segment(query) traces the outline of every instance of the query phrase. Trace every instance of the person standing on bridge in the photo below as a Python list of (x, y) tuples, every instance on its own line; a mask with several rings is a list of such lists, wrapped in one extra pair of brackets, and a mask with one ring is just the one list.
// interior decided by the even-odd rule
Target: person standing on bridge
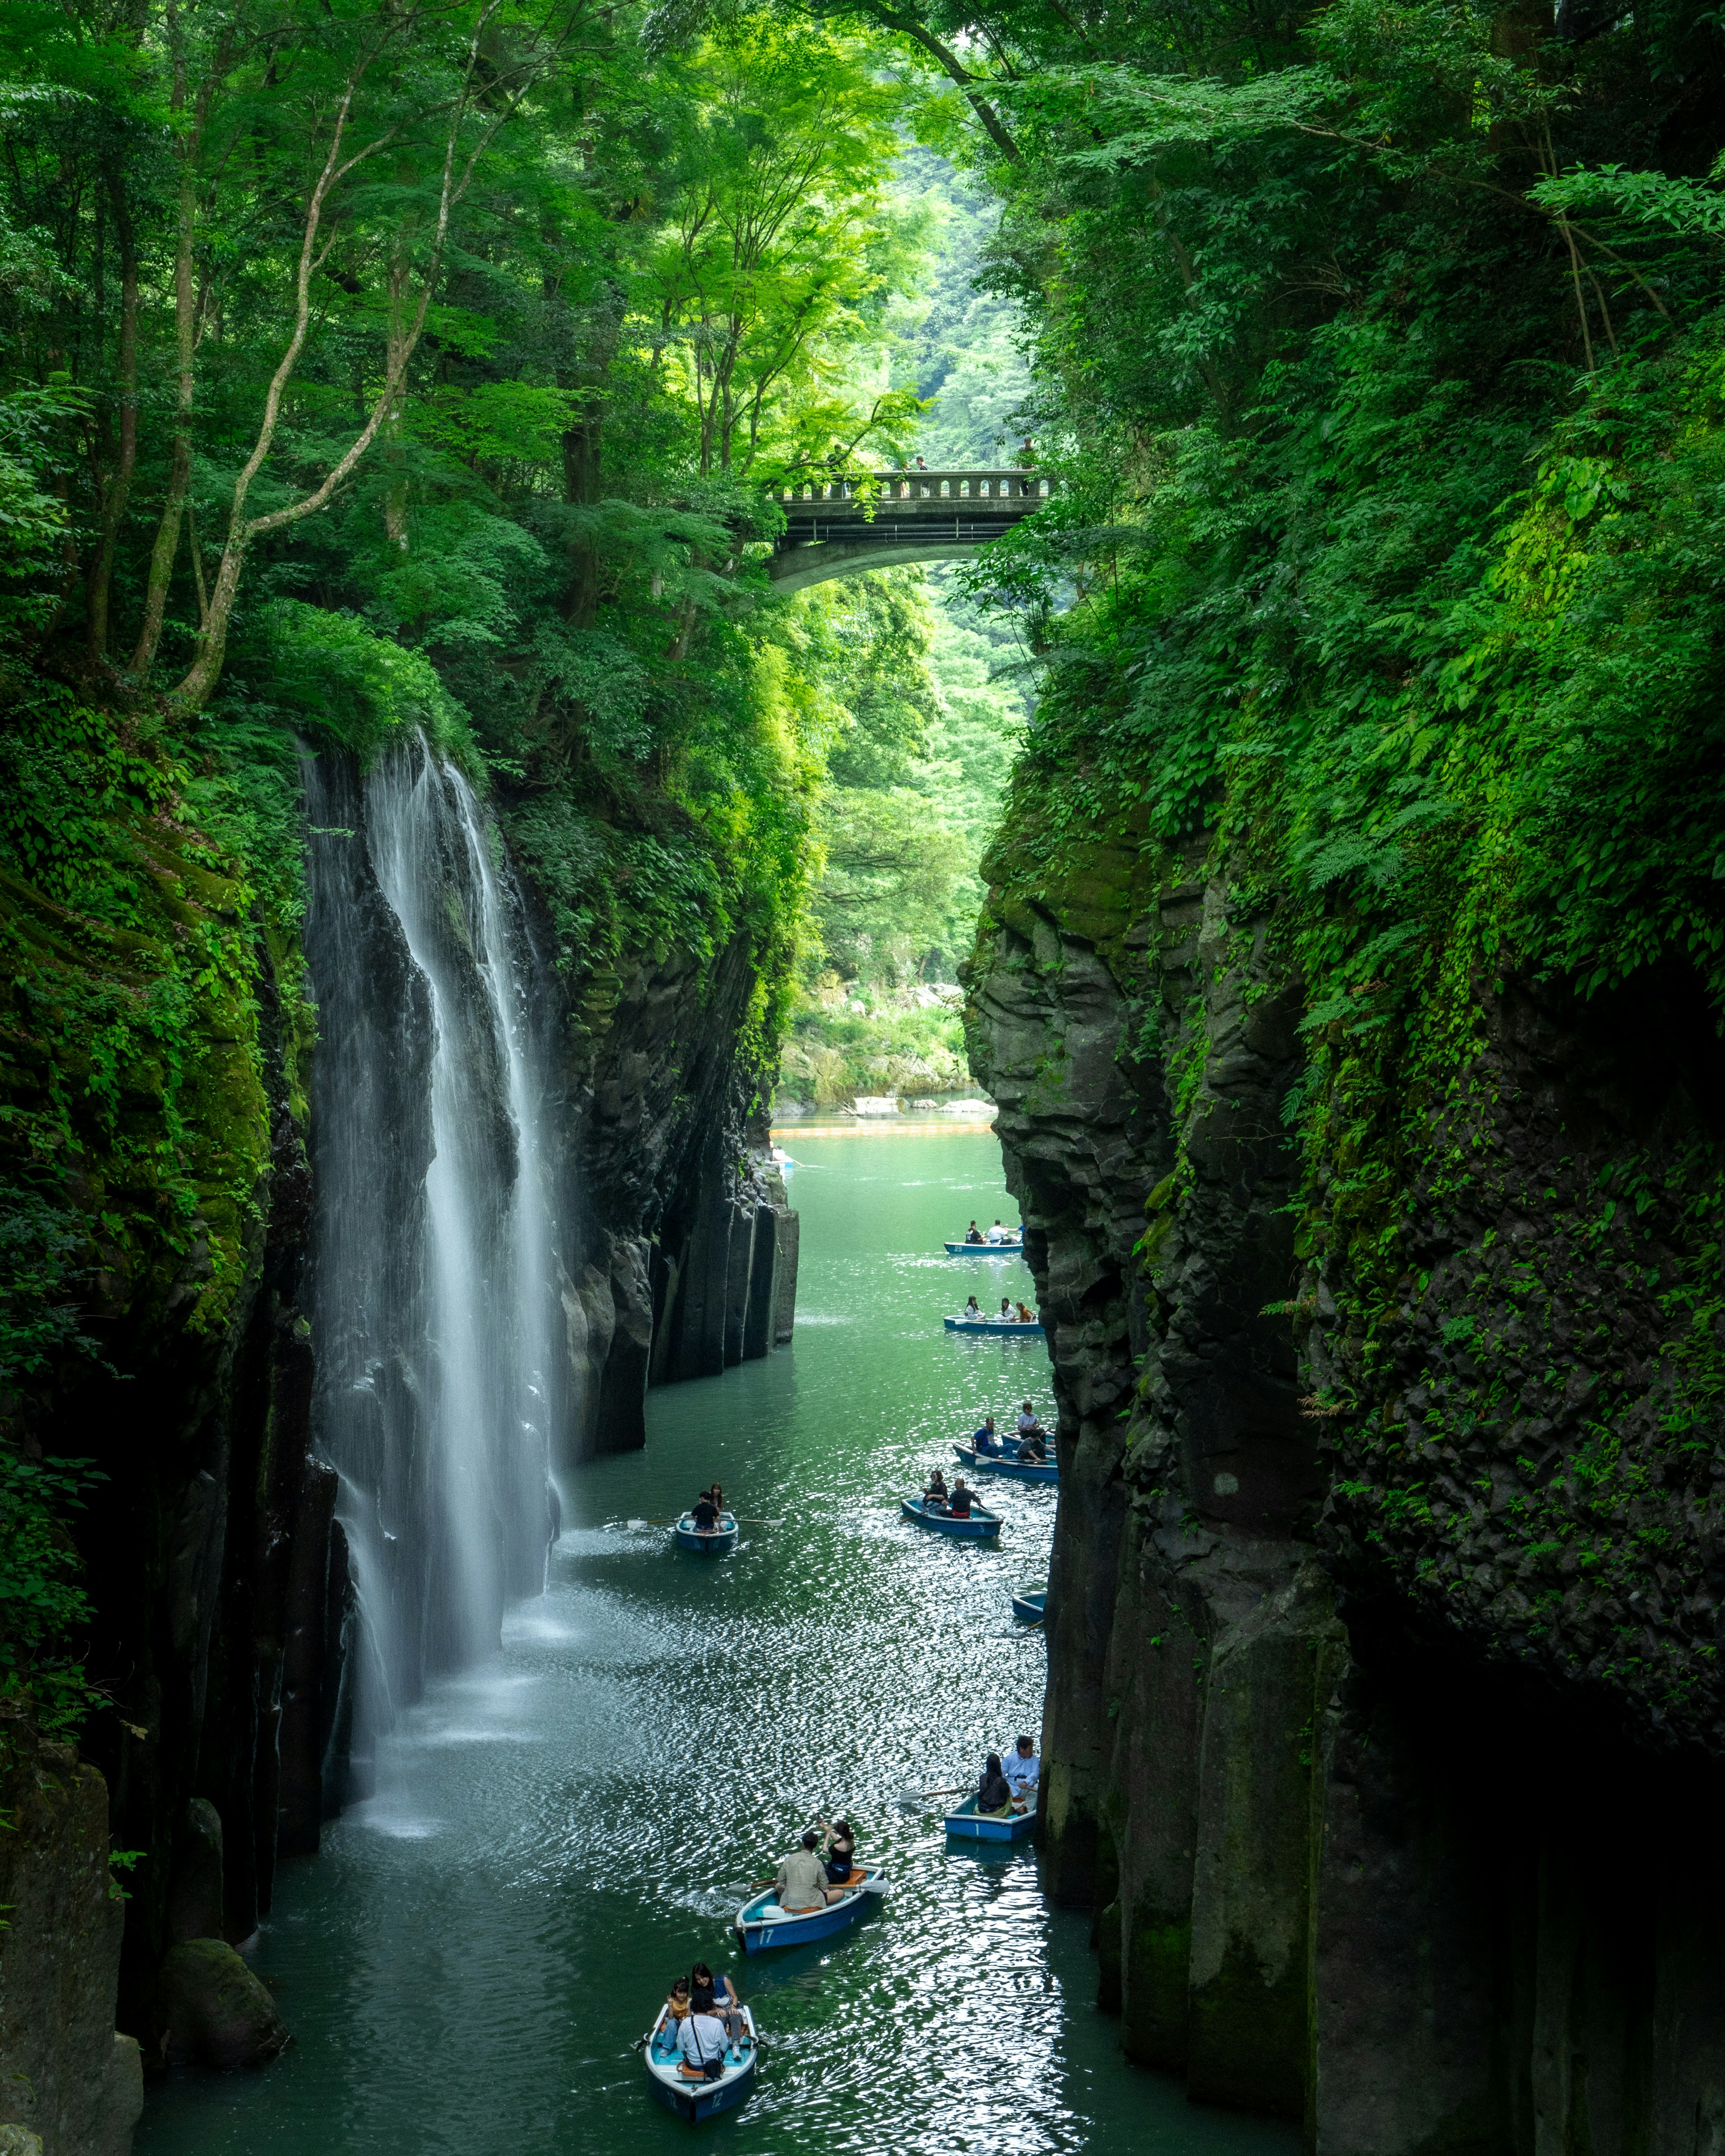
[(1023, 440), (1015, 461), (1019, 468), (1028, 469), (1034, 468), (1037, 462), (1037, 455), (1033, 439), (1027, 435)]

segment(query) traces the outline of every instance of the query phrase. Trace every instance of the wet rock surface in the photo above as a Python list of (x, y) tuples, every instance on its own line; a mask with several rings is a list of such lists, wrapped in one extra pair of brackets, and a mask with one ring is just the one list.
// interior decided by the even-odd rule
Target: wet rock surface
[(144, 2098), (139, 2045), (115, 2031), (123, 1905), (109, 1875), (106, 1790), (99, 1774), (63, 1745), (35, 1743), (16, 1723), (7, 1725), (9, 1759), (0, 1776), (0, 1899), (8, 1922), (0, 1932), (0, 2123), (20, 2152), (38, 2145), (44, 2156), (126, 2156)]
[(219, 1940), (202, 1938), (177, 1943), (164, 1958), (158, 1979), (156, 2010), (161, 2030), (157, 2055), (169, 2065), (198, 2064), (225, 2071), (263, 2066), (279, 2055), (290, 2038), (267, 1989), (231, 1946)]

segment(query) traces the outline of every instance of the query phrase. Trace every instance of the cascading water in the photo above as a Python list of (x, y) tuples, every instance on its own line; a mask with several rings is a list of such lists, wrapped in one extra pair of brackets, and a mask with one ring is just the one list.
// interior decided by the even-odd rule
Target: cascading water
[(495, 1647), (506, 1600), (538, 1591), (555, 1520), (547, 1442), (559, 1405), (555, 1379), (557, 1272), (540, 1073), (526, 992), (533, 971), (520, 930), (521, 906), (492, 851), (491, 833), (466, 781), (418, 742), (390, 751), (362, 782), (343, 760), (305, 758), (311, 877), (305, 943), (319, 1019), (311, 1122), (316, 1196), (311, 1273), (318, 1368), (315, 1435), (341, 1476), (338, 1505), (360, 1608), (346, 1740), (362, 1783), (375, 1736), (419, 1691), (427, 1673), (472, 1661)]

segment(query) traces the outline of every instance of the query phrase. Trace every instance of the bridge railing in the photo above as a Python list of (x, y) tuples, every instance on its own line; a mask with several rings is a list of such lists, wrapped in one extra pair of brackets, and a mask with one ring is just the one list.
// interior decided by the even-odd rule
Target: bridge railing
[[(873, 475), (873, 499), (876, 502), (979, 501), (1033, 503), (1047, 499), (1057, 482), (1029, 470), (983, 468), (964, 470), (886, 471)], [(841, 479), (783, 487), (780, 496), (785, 502), (818, 501), (833, 504), (856, 500), (859, 507), (865, 506), (864, 480)]]

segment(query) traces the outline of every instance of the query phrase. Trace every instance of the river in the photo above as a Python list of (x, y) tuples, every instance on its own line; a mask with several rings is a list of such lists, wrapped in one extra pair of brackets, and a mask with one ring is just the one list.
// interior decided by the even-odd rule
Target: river
[[(1032, 1851), (989, 1861), (945, 1844), (938, 1806), (906, 1807), (902, 1794), (972, 1779), (985, 1752), (1038, 1727), (1045, 1659), (1040, 1635), (1011, 1620), (1009, 1589), (1045, 1578), (1055, 1491), (1006, 1486), (999, 1550), (950, 1543), (901, 1519), (896, 1499), (989, 1409), (1004, 1418), (1027, 1395), (1052, 1412), (1041, 1341), (957, 1340), (939, 1326), (969, 1291), (1034, 1293), (1019, 1260), (948, 1260), (936, 1254), (972, 1217), (1015, 1219), (992, 1132), (944, 1126), (787, 1134), (803, 1234), (795, 1343), (716, 1378), (655, 1392), (645, 1452), (591, 1462), (571, 1486), (547, 1594), (511, 1611), (499, 1658), (436, 1686), (382, 1748), (378, 1793), (326, 1829), (323, 1854), (281, 1867), (272, 1918), (248, 1951), (295, 2035), (290, 2051), (259, 2074), (173, 2073), (150, 2093), (137, 2156), (623, 2156), (683, 2147), (696, 2131), (742, 2156), (1152, 2151), (1158, 2156), (1292, 2156), (1292, 2130), (1189, 2105), (1178, 2083), (1127, 2066), (1096, 1995), (1086, 1918), (1044, 1902)], [(699, 1958), (737, 1974), (764, 2034), (757, 2092), (740, 2115), (693, 2130), (651, 2102), (634, 2043), (675, 1975)], [(727, 1930), (743, 1882), (763, 1876), (814, 1813), (846, 1811), (896, 1885), (860, 1927), (798, 1953), (742, 1958)], [(711, 1563), (674, 1553), (660, 1521), (716, 1475), (748, 1526), (734, 1557)]]

